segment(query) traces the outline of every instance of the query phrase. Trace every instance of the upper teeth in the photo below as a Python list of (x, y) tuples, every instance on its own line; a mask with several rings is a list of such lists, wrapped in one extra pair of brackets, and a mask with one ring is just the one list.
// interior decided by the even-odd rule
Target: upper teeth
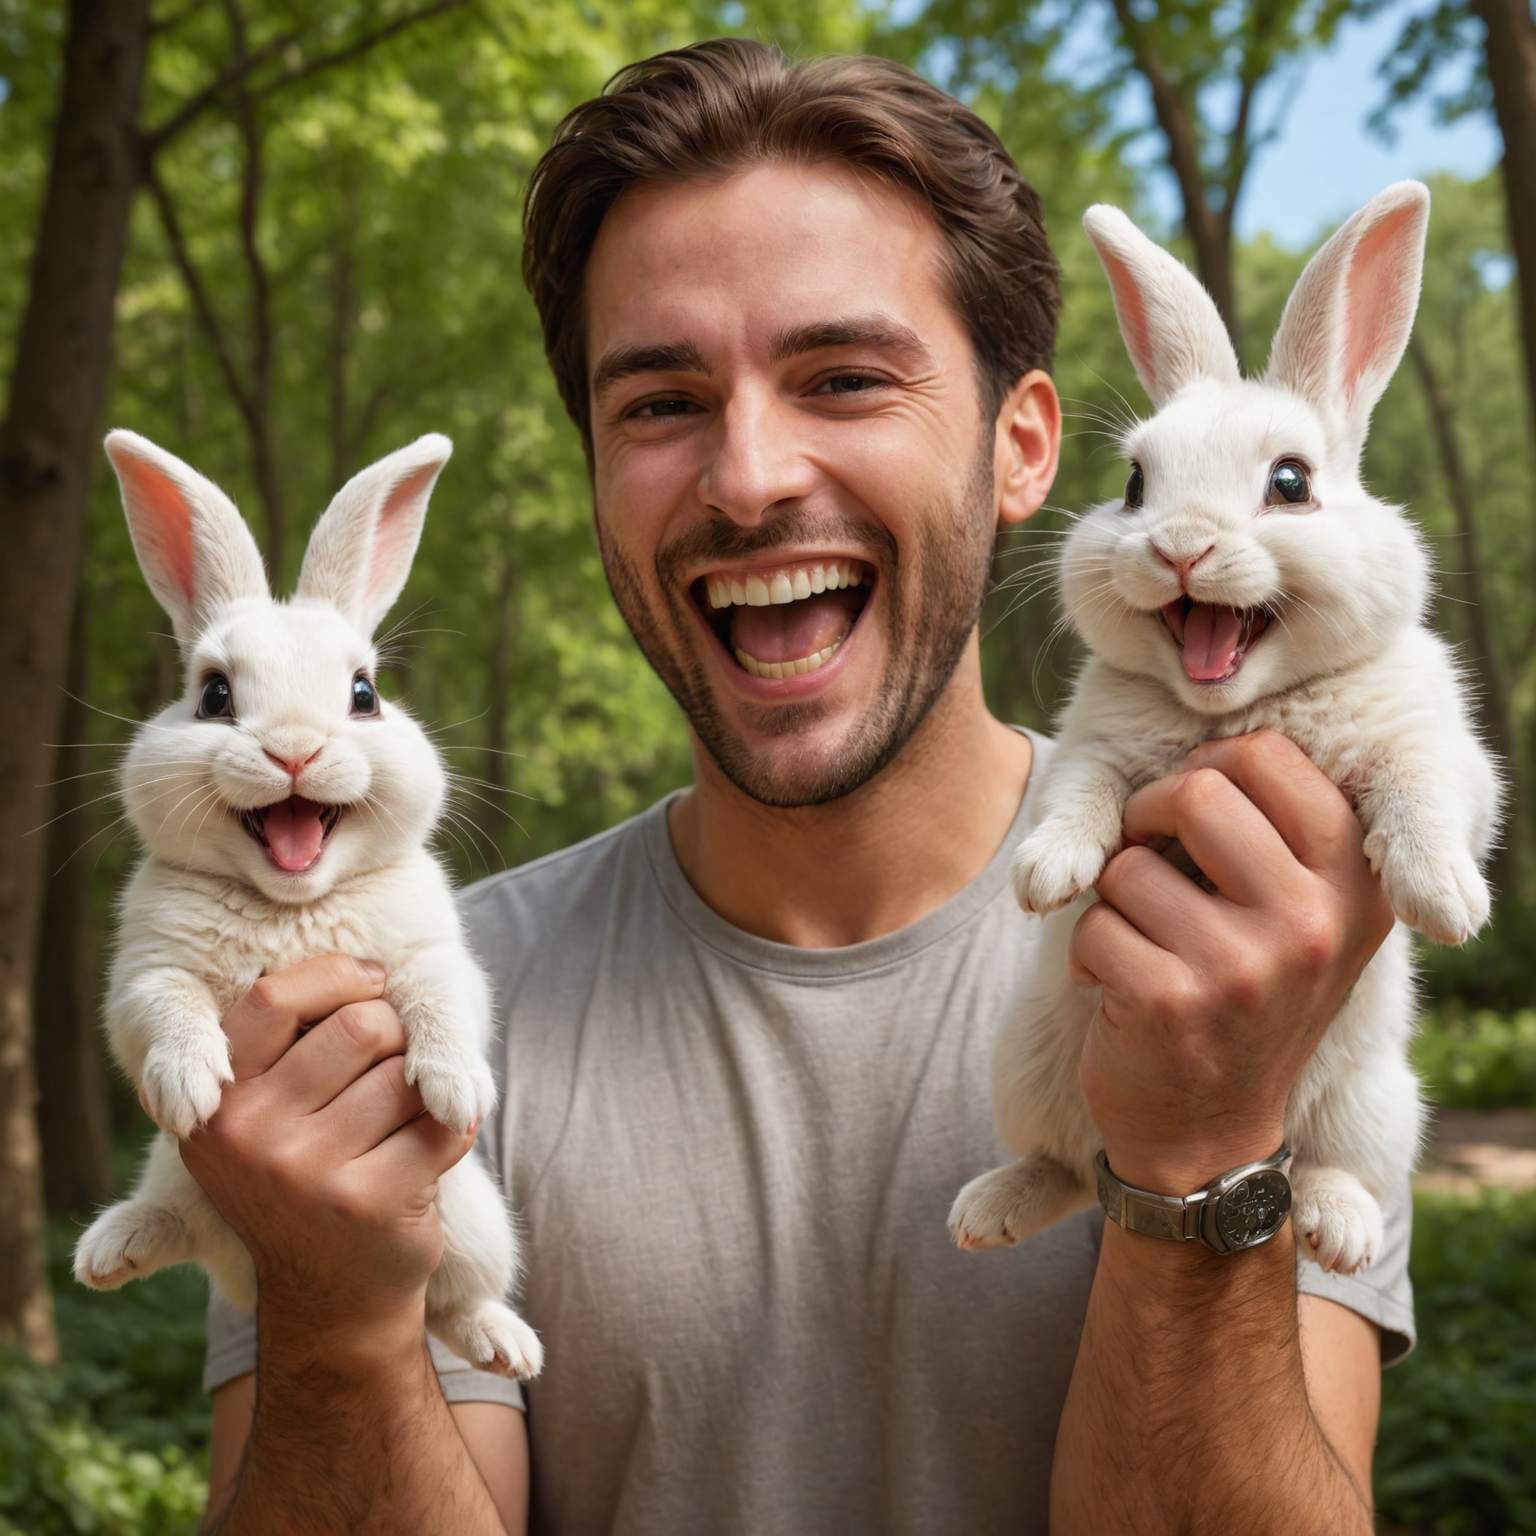
[(789, 603), (825, 591), (858, 586), (865, 580), (863, 564), (856, 561), (824, 561), (801, 566), (788, 567), (760, 574), (724, 574), (705, 578), (711, 604), (717, 610), (734, 605), (763, 606)]

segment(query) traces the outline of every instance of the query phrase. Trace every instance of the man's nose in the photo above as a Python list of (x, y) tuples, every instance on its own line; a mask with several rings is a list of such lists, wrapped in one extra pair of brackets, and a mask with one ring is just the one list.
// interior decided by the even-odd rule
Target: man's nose
[(699, 495), (706, 506), (744, 527), (758, 526), (780, 503), (806, 498), (814, 488), (817, 473), (801, 439), (802, 422), (793, 407), (768, 388), (735, 390), (721, 413), (715, 450), (700, 478)]

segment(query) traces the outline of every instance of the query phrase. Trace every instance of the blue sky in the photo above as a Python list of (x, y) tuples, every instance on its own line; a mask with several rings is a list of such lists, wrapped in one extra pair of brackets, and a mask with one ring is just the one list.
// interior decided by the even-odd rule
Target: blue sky
[[(1502, 148), (1494, 123), (1480, 116), (1448, 127), (1437, 124), (1431, 104), (1421, 102), (1398, 112), (1395, 143), (1384, 144), (1365, 124), (1385, 93), (1376, 68), (1395, 42), (1402, 23), (1402, 10), (1393, 6), (1386, 15), (1369, 22), (1347, 24), (1328, 53), (1315, 56), (1277, 89), (1287, 97), (1279, 139), (1266, 147), (1252, 168), (1238, 208), (1238, 232), (1243, 239), (1266, 230), (1288, 247), (1302, 247), (1392, 181), (1444, 169), (1475, 177), (1496, 165)], [(1160, 189), (1159, 210), (1176, 218), (1175, 194), (1171, 185)], [(1281, 97), (1274, 94), (1266, 107), (1274, 109)]]

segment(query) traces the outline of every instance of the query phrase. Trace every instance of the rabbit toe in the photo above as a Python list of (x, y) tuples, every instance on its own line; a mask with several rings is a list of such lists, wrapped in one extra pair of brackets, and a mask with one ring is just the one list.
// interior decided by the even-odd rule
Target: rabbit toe
[(1442, 944), (1460, 944), (1473, 935), (1487, 922), (1491, 903), (1488, 888), (1471, 855), (1459, 848), (1443, 859), (1396, 860), (1387, 855), (1380, 864), (1383, 887), (1397, 917), (1409, 926)]
[(1340, 1169), (1311, 1167), (1293, 1175), (1293, 1220), (1303, 1253), (1313, 1259), (1323, 1270), (1349, 1274), (1370, 1263), (1385, 1245), (1381, 1206), (1354, 1176)]
[(1020, 905), (1027, 911), (1043, 915), (1067, 904), (1093, 885), (1103, 870), (1105, 859), (1102, 849), (1076, 836), (1058, 833), (1042, 828), (1020, 845), (1013, 867), (1013, 887)]
[(187, 1259), (187, 1233), (180, 1219), (168, 1209), (137, 1200), (127, 1200), (108, 1209), (84, 1233), (77, 1244), (73, 1262), (74, 1275), (80, 1283), (95, 1290), (113, 1290), (133, 1279), (146, 1277), (166, 1265)]
[(221, 1032), (217, 1036), (179, 1042), (174, 1048), (156, 1047), (145, 1058), (140, 1083), (151, 1117), (162, 1129), (183, 1140), (218, 1111), (223, 1085), (233, 1079), (227, 1039)]
[(427, 1112), (445, 1126), (464, 1132), (473, 1121), (483, 1120), (495, 1104), (495, 1083), (489, 1067), (481, 1058), (407, 1052), (406, 1080), (417, 1088)]
[(534, 1330), (510, 1308), (498, 1301), (483, 1301), (451, 1317), (434, 1321), (434, 1328), (453, 1351), (480, 1369), (505, 1376), (530, 1379), (539, 1374), (543, 1363), (543, 1347)]

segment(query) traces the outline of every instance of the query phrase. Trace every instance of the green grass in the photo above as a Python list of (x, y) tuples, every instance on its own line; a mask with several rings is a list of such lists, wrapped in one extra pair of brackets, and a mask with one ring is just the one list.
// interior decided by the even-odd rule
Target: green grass
[(1528, 1536), (1536, 1531), (1536, 1195), (1489, 1190), (1475, 1201), (1421, 1195), (1417, 1198), (1412, 1264), (1419, 1335), (1417, 1351), (1384, 1376), (1382, 1417), (1376, 1464), (1376, 1495), (1383, 1514), (1393, 1523), (1446, 1536)]

